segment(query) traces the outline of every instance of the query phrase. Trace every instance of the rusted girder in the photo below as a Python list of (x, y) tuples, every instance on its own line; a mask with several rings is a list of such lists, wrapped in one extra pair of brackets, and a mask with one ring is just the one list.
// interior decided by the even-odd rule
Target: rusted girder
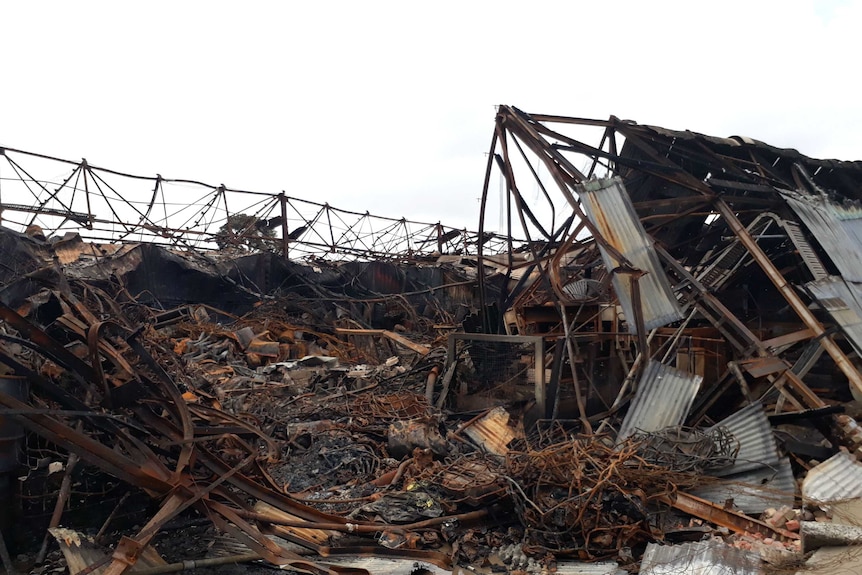
[(798, 534), (782, 529), (776, 528), (764, 522), (752, 518), (747, 515), (728, 509), (703, 499), (681, 492), (677, 492), (671, 495), (661, 498), (664, 502), (673, 507), (688, 514), (739, 533), (755, 533), (781, 541), (791, 541), (799, 539)]

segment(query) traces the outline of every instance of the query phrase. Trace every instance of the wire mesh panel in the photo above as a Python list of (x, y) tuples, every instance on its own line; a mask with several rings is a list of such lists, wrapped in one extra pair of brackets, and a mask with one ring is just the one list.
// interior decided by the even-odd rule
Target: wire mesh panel
[(476, 406), (486, 407), (497, 402), (508, 403), (514, 400), (535, 398), (537, 403), (543, 408), (545, 403), (547, 374), (545, 369), (544, 340), (538, 336), (517, 336), (461, 333), (450, 335), (447, 358), (447, 368), (454, 362), (459, 363), (452, 381), (457, 393), (459, 408), (470, 409)]
[[(26, 433), (24, 452), (27, 456), (21, 460), (15, 475), (15, 508), (6, 510), (16, 523), (16, 529), (12, 537), (13, 544), (25, 544), (29, 541), (41, 539), (48, 525), (56, 503), (69, 459), (69, 453), (33, 433)], [(151, 499), (144, 493), (80, 460), (71, 473), (71, 490), (63, 510), (62, 525), (80, 530), (83, 526), (98, 529), (114, 511), (110, 528), (127, 527), (146, 519), (147, 513), (151, 512)]]

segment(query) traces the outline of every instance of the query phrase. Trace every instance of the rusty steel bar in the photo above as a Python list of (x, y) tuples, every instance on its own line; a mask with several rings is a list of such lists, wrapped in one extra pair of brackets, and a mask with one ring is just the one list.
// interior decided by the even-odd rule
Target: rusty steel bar
[(792, 532), (774, 527), (766, 523), (708, 501), (683, 492), (676, 493), (662, 498), (665, 503), (683, 512), (727, 528), (739, 533), (756, 533), (781, 541), (789, 542), (799, 539), (799, 535)]

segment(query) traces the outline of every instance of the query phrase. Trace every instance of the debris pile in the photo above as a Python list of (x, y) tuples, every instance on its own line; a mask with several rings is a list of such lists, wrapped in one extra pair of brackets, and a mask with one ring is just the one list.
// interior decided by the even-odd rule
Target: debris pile
[[(44, 229), (21, 233), (0, 226), (0, 246), (9, 257), (0, 270), (0, 495), (5, 500), (0, 555), (6, 568), (54, 569), (44, 559), (59, 546), (72, 573), (162, 572), (251, 561), (306, 573), (702, 573), (716, 568), (739, 573), (825, 568), (837, 549), (862, 542), (862, 429), (858, 426), (862, 311), (858, 256), (862, 166), (814, 159), (744, 138), (722, 139), (611, 120), (603, 121), (532, 115), (504, 105), (498, 115), (488, 174), (498, 171), (509, 198), (509, 241), (496, 247), (478, 240), (475, 253), (416, 253), (383, 259), (287, 259), (287, 246), (303, 234), (278, 238), (273, 225), (240, 246), (233, 235), (268, 219), (232, 217), (212, 236), (220, 250), (193, 249), (185, 243), (98, 243)], [(160, 554), (165, 532), (194, 527), (205, 548)], [(573, 127), (598, 129), (600, 144), (586, 144), (564, 130)], [(520, 190), (537, 185), (548, 206), (527, 203)]]

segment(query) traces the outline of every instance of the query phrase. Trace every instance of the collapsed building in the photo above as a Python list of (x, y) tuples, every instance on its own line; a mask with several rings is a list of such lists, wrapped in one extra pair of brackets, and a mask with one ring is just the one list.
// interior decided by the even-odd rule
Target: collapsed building
[[(719, 138), (620, 121), (530, 114), (501, 105), (492, 138), (477, 232), (351, 213), (311, 202), (163, 178), (141, 178), (68, 161), (64, 180), (50, 185), (32, 175), (26, 163), (63, 161), (7, 148), (2, 156), (36, 204), (1, 201), (0, 338), (3, 496), (11, 503), (5, 520), (29, 527), (3, 537), (14, 551), (37, 539), (36, 570), (59, 544), (70, 573), (151, 573), (253, 561), (309, 573), (546, 572), (595, 573), (709, 573), (711, 568), (751, 574), (837, 560), (825, 550), (862, 541), (857, 497), (862, 496), (862, 432), (855, 421), (862, 392), (862, 286), (859, 233), (862, 163), (814, 159), (743, 137)], [(206, 188), (192, 211), (169, 213), (171, 184)], [(170, 534), (192, 526), (206, 546), (171, 547)], [(133, 202), (126, 186), (147, 185), (149, 202)], [(506, 230), (487, 231), (496, 201)], [(490, 192), (495, 176), (503, 192), (498, 199)]]

